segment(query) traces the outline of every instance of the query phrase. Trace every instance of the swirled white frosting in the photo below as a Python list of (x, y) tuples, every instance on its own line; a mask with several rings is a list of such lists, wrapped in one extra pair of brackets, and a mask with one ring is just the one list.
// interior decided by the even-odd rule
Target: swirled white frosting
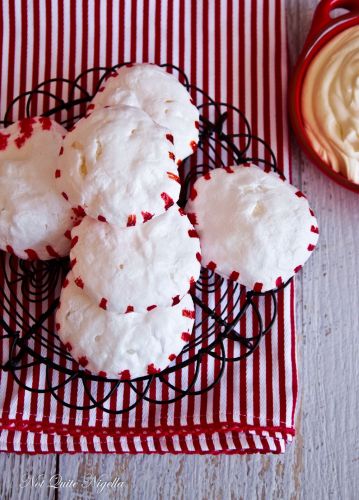
[(333, 170), (342, 174), (354, 183), (359, 184), (359, 25), (346, 30), (338, 35), (323, 47), (311, 63), (305, 78), (302, 94), (302, 111), (306, 131), (314, 149), (319, 155)]

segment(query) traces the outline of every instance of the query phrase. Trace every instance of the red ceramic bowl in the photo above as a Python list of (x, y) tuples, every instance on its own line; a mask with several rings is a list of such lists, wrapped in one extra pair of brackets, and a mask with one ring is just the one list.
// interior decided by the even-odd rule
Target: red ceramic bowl
[[(301, 146), (313, 163), (332, 179), (341, 185), (359, 194), (359, 185), (352, 182), (342, 175), (336, 172), (327, 164), (322, 160), (312, 147), (311, 143), (305, 131), (301, 107), (301, 97), (303, 84), (306, 74), (308, 68), (314, 58), (323, 47), (327, 43), (344, 30), (359, 24), (359, 0), (322, 0), (318, 5), (315, 11), (311, 27), (302, 51), (295, 67), (289, 91), (289, 110), (292, 126), (299, 142)], [(338, 8), (347, 9), (348, 12), (339, 17), (331, 18), (331, 12)]]

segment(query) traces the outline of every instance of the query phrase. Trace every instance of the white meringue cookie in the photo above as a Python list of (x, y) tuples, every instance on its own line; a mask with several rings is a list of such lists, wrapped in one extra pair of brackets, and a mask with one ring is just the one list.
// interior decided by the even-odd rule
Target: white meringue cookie
[(58, 189), (73, 206), (82, 206), (88, 215), (121, 227), (138, 223), (146, 219), (147, 215), (159, 215), (178, 199), (180, 188), (178, 174), (169, 131), (158, 125), (143, 111), (137, 108), (126, 106), (98, 108), (79, 121), (74, 129), (68, 133), (64, 141), (63, 153), (59, 156), (58, 167), (60, 175), (57, 179)]
[(71, 233), (73, 245), (70, 255), (75, 282), (102, 308), (124, 314), (128, 310), (144, 312), (158, 306), (169, 307), (178, 302), (188, 291), (190, 287), (198, 278), (200, 271), (199, 255), (200, 247), (198, 236), (187, 217), (178, 206), (176, 204), (163, 214), (135, 227), (121, 228), (101, 222), (87, 216), (82, 221)]
[(295, 274), (310, 256), (317, 242), (319, 232), (316, 219), (304, 195), (274, 172), (266, 172), (254, 165), (215, 169), (195, 182), (185, 210), (200, 236), (203, 265), (223, 276), (231, 279), (259, 292), (263, 292), (280, 286)]
[(141, 108), (158, 124), (170, 130), (174, 138), (176, 160), (181, 161), (193, 153), (198, 142), (199, 134), (199, 111), (192, 103), (191, 97), (187, 90), (178, 80), (175, 76), (167, 72), (162, 67), (152, 64), (143, 63), (124, 66), (112, 74), (91, 102), (96, 106), (115, 105), (123, 104)]
[(66, 130), (54, 121), (45, 117), (35, 117), (18, 121), (0, 132), (0, 248), (13, 253), (23, 259), (34, 259), (38, 258), (44, 260), (67, 255), (70, 248), (70, 230), (73, 224), (74, 215), (69, 204), (60, 196), (54, 186), (54, 177), (57, 159)]
[(75, 285), (71, 272), (65, 285), (62, 290), (60, 306), (56, 314), (56, 326), (60, 338), (75, 359), (84, 367), (94, 373), (111, 378), (134, 378), (157, 372), (165, 368), (180, 352), (189, 339), (192, 332), (194, 321), (194, 311), (193, 302), (190, 295), (186, 295), (179, 304), (173, 307), (165, 308), (157, 308), (142, 314), (134, 312), (126, 314), (119, 314), (101, 309), (97, 304), (92, 302), (85, 292)]

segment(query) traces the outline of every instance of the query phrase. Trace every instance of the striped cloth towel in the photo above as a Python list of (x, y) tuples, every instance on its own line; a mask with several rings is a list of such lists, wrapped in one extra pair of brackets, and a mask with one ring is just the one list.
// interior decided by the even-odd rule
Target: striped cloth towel
[[(109, 1), (63, 0), (3, 0), (0, 12), (0, 102), (2, 119), (9, 102), (17, 95), (52, 77), (74, 78), (84, 69), (100, 66), (109, 66), (125, 61), (171, 63), (183, 69), (192, 83), (204, 90), (217, 101), (231, 102), (242, 110), (251, 124), (253, 133), (271, 145), (281, 170), (290, 179), (286, 101), (287, 79), (287, 57), (284, 0), (219, 0), (215, 1), (167, 0)], [(278, 316), (270, 334), (266, 336), (255, 353), (244, 361), (228, 363), (221, 381), (212, 390), (201, 395), (187, 397), (170, 405), (157, 405), (144, 401), (128, 413), (118, 415), (97, 409), (87, 410), (69, 409), (50, 395), (24, 390), (9, 372), (0, 371), (0, 451), (34, 453), (72, 452), (131, 453), (281, 453), (294, 435), (294, 417), (297, 393), (296, 357), (295, 352), (294, 287), (292, 282), (278, 297)], [(89, 399), (81, 384), (76, 380), (59, 390), (59, 395), (72, 403), (86, 405)], [(44, 387), (46, 376), (44, 367), (35, 366), (19, 373), (20, 382), (34, 388)], [(134, 401), (134, 392), (125, 387), (110, 397), (107, 407), (113, 410)], [(210, 382), (219, 361), (209, 358), (202, 363), (196, 389)], [(254, 315), (248, 312), (237, 327), (242, 335), (252, 336), (256, 328)], [(31, 104), (31, 113), (38, 114), (49, 106), (49, 97), (38, 95)], [(151, 385), (150, 398), (168, 397), (168, 388), (159, 382)], [(264, 318), (271, 318), (271, 300), (267, 298), (257, 303)], [(12, 111), (10, 118), (14, 120), (25, 115), (25, 105), (21, 101)], [(9, 342), (3, 339), (0, 343), (0, 358), (3, 363), (9, 356)], [(91, 91), (96, 83), (96, 73), (82, 78), (81, 82)], [(194, 368), (187, 368), (175, 381), (185, 386)], [(66, 98), (68, 89), (65, 84), (56, 84), (56, 94)], [(93, 382), (91, 388), (100, 399), (104, 390), (103, 385)], [(55, 369), (49, 371), (54, 383), (64, 380)], [(196, 321), (209, 321), (199, 309)], [(253, 146), (253, 157), (261, 153), (260, 145)], [(228, 353), (233, 356), (235, 347), (229, 342)], [(54, 326), (51, 317), (46, 324), (50, 331)], [(38, 306), (32, 313), (40, 315), (42, 306)], [(211, 300), (204, 292), (201, 297), (204, 302)], [(0, 286), (5, 287), (4, 276), (0, 275)], [(21, 302), (20, 286), (16, 294)], [(0, 309), (5, 320), (6, 312)]]

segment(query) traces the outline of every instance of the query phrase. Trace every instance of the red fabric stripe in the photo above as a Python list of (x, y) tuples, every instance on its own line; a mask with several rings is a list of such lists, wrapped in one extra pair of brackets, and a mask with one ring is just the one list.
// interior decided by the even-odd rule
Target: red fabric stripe
[(290, 316), (291, 324), (291, 338), (292, 346), (291, 351), (292, 373), (292, 380), (293, 402), (291, 420), (292, 425), (294, 425), (295, 410), (297, 401), (298, 391), (298, 385), (296, 363), (296, 340), (295, 317), (295, 300), (294, 285), (293, 281), (290, 285), (290, 306), (291, 318)]
[[(94, 67), (100, 66), (100, 46), (101, 26), (100, 22), (96, 22), (98, 23), (94, 23), (94, 44), (93, 63)], [(111, 26), (106, 32), (106, 66), (111, 66), (112, 52), (112, 25), (106, 19), (106, 25)], [(95, 19), (101, 20), (101, 2), (94, 2), (94, 13)], [(95, 84), (98, 80), (99, 76), (98, 72), (94, 72), (94, 76), (93, 89), (88, 89), (93, 92), (95, 89)], [(107, 14), (110, 9), (111, 3), (107, 4)], [(83, 70), (87, 68), (83, 66)]]
[[(106, 66), (110, 66), (114, 64), (112, 57), (112, 53), (113, 35), (112, 31), (113, 25), (113, 5), (111, 2), (107, 2), (106, 6), (107, 10), (106, 17), (106, 24), (107, 28), (106, 33)], [(100, 62), (100, 54), (95, 49), (95, 61), (97, 56)], [(100, 32), (101, 27), (95, 22), (95, 26)], [(96, 41), (96, 34), (95, 39)], [(97, 50), (97, 45), (96, 48)], [(99, 51), (99, 46), (98, 49)]]
[[(259, 417), (261, 413), (260, 398), (260, 350), (257, 348), (253, 354), (253, 416), (254, 414), (253, 423), (256, 427), (260, 425), (260, 419)], [(252, 308), (252, 317), (253, 331), (257, 335), (259, 332), (259, 326), (257, 316)], [(254, 297), (253, 300), (258, 309), (259, 307), (259, 302), (258, 297)]]
[[(15, 57), (15, 28), (14, 30), (15, 24), (15, 2), (9, 2), (9, 18), (8, 22), (9, 26), (9, 58), (8, 56), (9, 65), (13, 64)], [(7, 83), (7, 104), (8, 106), (13, 99), (14, 83), (14, 72), (10, 70), (11, 66), (10, 65), (7, 77), (8, 82)]]
[(282, 94), (283, 96), (282, 77), (282, 61), (281, 52), (282, 46), (281, 11), (281, 0), (275, 0), (275, 26), (274, 30), (275, 36), (275, 66), (278, 76), (276, 79), (276, 108), (277, 112), (276, 117), (276, 125), (278, 146), (277, 151), (277, 159), (279, 170), (283, 171), (284, 164), (283, 149), (284, 141), (283, 132), (284, 128), (283, 117), (284, 116), (283, 109)]
[(136, 62), (136, 58), (137, 38), (136, 36), (137, 30), (133, 28), (137, 26), (137, 0), (132, 0), (131, 7), (131, 26), (133, 27), (131, 30), (131, 62)]
[(154, 62), (159, 65), (162, 61), (161, 60), (161, 0), (157, 0), (155, 4), (155, 45)]
[(173, 61), (173, 0), (168, 0), (167, 3), (167, 18), (166, 22), (167, 30), (167, 41), (166, 52), (167, 56), (165, 62), (167, 62), (171, 64)]
[[(27, 58), (27, 24), (26, 20), (27, 16), (27, 7), (26, 2), (22, 2), (21, 5), (21, 61), (23, 61), (20, 68), (20, 93), (25, 92), (26, 90), (26, 72), (27, 66), (26, 62)], [(23, 98), (19, 103), (19, 117), (25, 117), (25, 101)], [(20, 16), (16, 16), (19, 21)]]
[[(58, 28), (57, 51), (57, 57), (56, 76), (63, 76), (64, 54), (63, 52), (64, 48), (64, 7), (62, 2), (58, 2), (58, 13), (57, 22)], [(56, 95), (63, 96), (63, 86), (61, 82), (57, 82), (56, 85)], [(61, 118), (61, 113), (57, 113), (54, 118), (59, 121)], [(37, 32), (37, 40), (38, 38), (38, 30)], [(34, 21), (36, 17), (34, 14)], [(34, 29), (35, 33), (36, 31), (35, 27)]]
[(142, 62), (150, 62), (149, 59), (148, 43), (149, 33), (149, 0), (143, 0), (143, 36), (142, 57)]
[(277, 319), (278, 327), (278, 368), (279, 388), (280, 410), (280, 422), (286, 422), (286, 384), (285, 361), (285, 355), (284, 344), (285, 340), (284, 335), (284, 300), (283, 291), (278, 293), (278, 321)]

